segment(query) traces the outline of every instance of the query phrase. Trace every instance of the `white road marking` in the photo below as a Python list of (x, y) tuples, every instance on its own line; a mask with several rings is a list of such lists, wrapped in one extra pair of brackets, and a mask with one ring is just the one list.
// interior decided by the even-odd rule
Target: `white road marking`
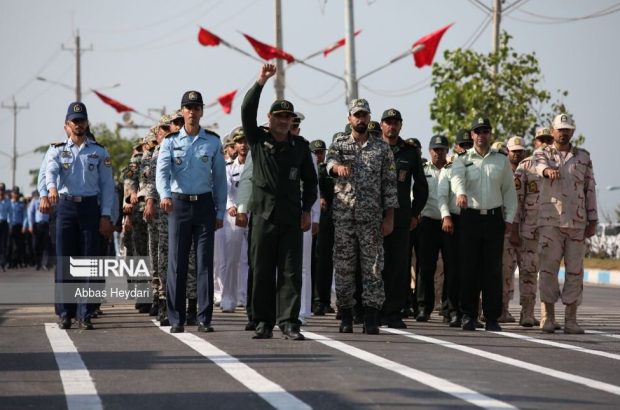
[(489, 332), (495, 334), (512, 338), (524, 340), (535, 343), (552, 346), (563, 349), (571, 350), (583, 353), (600, 356), (616, 360), (620, 360), (620, 355), (612, 353), (591, 349), (581, 347), (569, 344), (531, 337), (532, 336), (523, 335), (515, 333), (508, 332), (502, 331), (504, 332)]
[(334, 340), (322, 335), (306, 331), (304, 334), (307, 338), (311, 339), (337, 350), (369, 363), (399, 374), (410, 379), (438, 390), (480, 407), (488, 409), (515, 409), (516, 407), (508, 403), (500, 401), (484, 395), (468, 388), (419, 370), (409, 367), (339, 341)]
[(530, 363), (498, 354), (466, 346), (461, 345), (447, 341), (426, 336), (423, 336), (396, 329), (386, 328), (382, 328), (383, 331), (399, 335), (456, 350), (498, 362), (559, 379), (571, 382), (616, 395), (620, 396), (620, 386), (610, 384), (592, 379)]
[(620, 339), (620, 335), (606, 332), (593, 330), (585, 330), (586, 334), (595, 334), (607, 337), (618, 339)]
[(272, 406), (277, 409), (312, 409), (309, 405), (287, 392), (284, 388), (261, 375), (256, 371), (232, 356), (205, 340), (191, 333), (169, 333), (170, 327), (160, 327), (156, 320), (152, 322), (165, 333), (176, 338), (206, 358), (214, 363), (239, 382), (262, 398)]
[(104, 409), (92, 378), (88, 370), (82, 360), (74, 344), (65, 330), (59, 328), (57, 324), (53, 323), (45, 323), (45, 330), (57, 363), (64, 391), (68, 409), (73, 410), (91, 409), (93, 410)]

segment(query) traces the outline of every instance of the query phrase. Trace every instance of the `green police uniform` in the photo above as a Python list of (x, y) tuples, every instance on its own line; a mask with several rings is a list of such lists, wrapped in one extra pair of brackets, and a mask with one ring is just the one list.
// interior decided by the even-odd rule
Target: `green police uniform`
[[(289, 136), (287, 141), (277, 142), (268, 129), (257, 126), (257, 113), (262, 86), (257, 83), (247, 93), (242, 105), (242, 123), (251, 152), (253, 164), (252, 185), (252, 197), (248, 206), (253, 214), (252, 223), (252, 239), (250, 251), (254, 277), (252, 294), (254, 319), (258, 322), (257, 337), (271, 337), (271, 328), (277, 323), (285, 331), (293, 326), (298, 333), (301, 286), (302, 262), (302, 233), (300, 226), (302, 211), (309, 212), (317, 197), (317, 178), (307, 141)], [(292, 104), (286, 101), (276, 101), (271, 108), (272, 113), (282, 112), (293, 113)]]

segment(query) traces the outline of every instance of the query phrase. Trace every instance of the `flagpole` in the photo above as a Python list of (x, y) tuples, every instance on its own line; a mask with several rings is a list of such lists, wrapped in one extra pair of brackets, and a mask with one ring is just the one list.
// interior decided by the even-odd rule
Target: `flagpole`
[(412, 55), (420, 51), (425, 48), (425, 44), (419, 44), (414, 47), (399, 55), (390, 60), (389, 62), (378, 67), (359, 77), (358, 76), (358, 81), (362, 80), (362, 79), (371, 75), (408, 56), (411, 54)]

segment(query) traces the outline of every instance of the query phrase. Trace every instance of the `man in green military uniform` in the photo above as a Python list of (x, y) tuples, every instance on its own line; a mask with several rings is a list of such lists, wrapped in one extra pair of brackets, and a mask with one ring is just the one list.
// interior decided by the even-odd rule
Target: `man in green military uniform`
[(248, 206), (253, 214), (252, 223), (253, 235), (250, 252), (254, 274), (252, 301), (253, 319), (258, 323), (254, 339), (272, 338), (272, 329), (277, 321), (286, 339), (304, 340), (299, 327), (299, 317), (302, 271), (302, 231), (307, 231), (311, 224), (310, 211), (317, 198), (317, 176), (307, 142), (290, 134), (290, 130), (294, 111), (292, 103), (280, 99), (273, 103), (268, 114), (269, 128), (257, 127), (257, 116), (260, 94), (266, 81), (276, 73), (276, 67), (270, 63), (261, 67), (257, 81), (246, 95), (242, 105), (242, 122), (251, 151), (253, 165), (252, 184), (252, 197)]
[(327, 172), (325, 158), (326, 160), (326, 143), (322, 140), (315, 140), (310, 143), (310, 148), (317, 161), (319, 180), (320, 208), (319, 233), (315, 236), (313, 246), (313, 299), (314, 303), (313, 314), (319, 316), (325, 315), (328, 311), (334, 312), (331, 306), (331, 288), (333, 277), (333, 261), (334, 227), (332, 216), (332, 210), (334, 191), (334, 180)]
[[(419, 215), (426, 203), (428, 196), (428, 186), (421, 163), (421, 159), (416, 148), (406, 143), (400, 136), (403, 120), (401, 114), (398, 110), (391, 108), (383, 112), (381, 119), (382, 138), (390, 147), (394, 156), (396, 168), (397, 190), (399, 206), (394, 212), (394, 231), (383, 239), (385, 256), (383, 274), (382, 273), (385, 289), (385, 300), (382, 311), (383, 320), (389, 327), (398, 328), (407, 327), (402, 320), (401, 310), (405, 307), (408, 295), (407, 291), (410, 281), (409, 263), (407, 259), (410, 245), (410, 231), (416, 228)], [(412, 177), (414, 183), (412, 188)]]

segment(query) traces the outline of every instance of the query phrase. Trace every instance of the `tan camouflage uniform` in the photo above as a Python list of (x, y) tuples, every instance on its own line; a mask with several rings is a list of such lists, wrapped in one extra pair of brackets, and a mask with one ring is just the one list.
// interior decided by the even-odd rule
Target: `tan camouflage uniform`
[(519, 268), (519, 282), (520, 304), (524, 305), (528, 300), (535, 304), (537, 289), (537, 284), (539, 263), (538, 258), (538, 242), (539, 236), (538, 223), (539, 194), (542, 181), (541, 177), (537, 175), (533, 157), (529, 157), (520, 162), (515, 172), (515, 186), (518, 197), (518, 204), (515, 222), (519, 224), (521, 244), (517, 260)]
[(342, 309), (348, 309), (354, 307), (355, 275), (358, 260), (361, 270), (363, 291), (362, 295), (363, 305), (380, 310), (385, 299), (382, 279), (383, 261), (383, 240), (381, 229), (384, 209), (398, 207), (394, 157), (388, 145), (379, 139), (369, 135), (367, 142), (360, 146), (351, 135), (342, 135), (335, 139), (329, 149), (327, 156), (327, 169), (329, 173), (334, 165), (350, 165), (352, 170), (351, 177), (335, 177), (333, 212), (335, 232), (334, 260), (337, 306)]
[[(566, 153), (559, 152), (553, 144), (534, 152), (534, 160), (537, 173), (541, 176), (546, 168), (557, 168), (560, 172), (560, 179), (554, 180), (542, 177), (538, 223), (539, 227), (540, 287), (540, 298), (543, 303), (555, 303), (560, 297), (565, 305), (578, 305), (582, 302), (583, 279), (583, 260), (585, 252), (584, 232), (588, 221), (597, 221), (597, 208), (595, 190), (595, 182), (590, 155), (586, 150), (573, 147)], [(558, 280), (558, 271), (563, 257), (566, 270), (564, 288), (560, 291)]]

